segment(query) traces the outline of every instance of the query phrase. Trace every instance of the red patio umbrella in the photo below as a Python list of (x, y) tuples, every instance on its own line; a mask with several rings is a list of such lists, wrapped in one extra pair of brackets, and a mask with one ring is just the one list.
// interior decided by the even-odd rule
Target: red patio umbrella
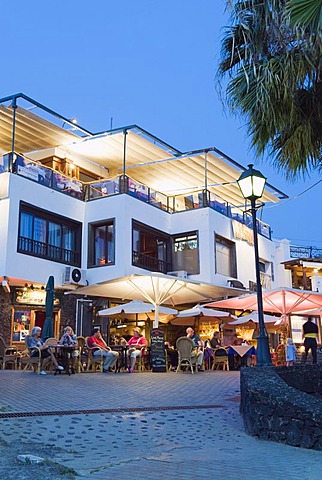
[[(322, 307), (322, 294), (317, 292), (287, 288), (279, 288), (272, 290), (263, 292), (263, 309), (265, 312), (278, 313), (282, 315), (282, 321), (286, 321), (287, 315), (299, 313), (308, 310)], [(215, 308), (225, 308), (243, 310), (257, 310), (257, 294), (255, 293), (218, 301), (205, 304), (208, 306)]]

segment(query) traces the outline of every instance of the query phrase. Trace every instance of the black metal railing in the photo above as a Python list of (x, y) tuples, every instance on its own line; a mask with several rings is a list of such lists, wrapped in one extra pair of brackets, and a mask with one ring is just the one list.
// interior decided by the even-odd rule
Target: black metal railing
[(163, 260), (157, 259), (159, 258), (149, 256), (139, 252), (133, 251), (132, 254), (132, 264), (135, 266), (146, 269), (146, 270), (153, 271), (161, 273), (167, 273), (170, 269), (170, 264)]
[(25, 237), (19, 236), (18, 241), (18, 252), (30, 255), (35, 256), (49, 260), (75, 266), (80, 266), (80, 256), (79, 252), (73, 251), (63, 248), (27, 238)]

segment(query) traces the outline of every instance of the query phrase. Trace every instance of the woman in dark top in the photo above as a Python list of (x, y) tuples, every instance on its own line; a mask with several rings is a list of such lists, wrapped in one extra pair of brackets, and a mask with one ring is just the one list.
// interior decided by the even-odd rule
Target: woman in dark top
[(210, 339), (210, 344), (212, 348), (218, 348), (222, 346), (220, 338), (220, 332), (216, 331), (215, 331), (211, 340)]

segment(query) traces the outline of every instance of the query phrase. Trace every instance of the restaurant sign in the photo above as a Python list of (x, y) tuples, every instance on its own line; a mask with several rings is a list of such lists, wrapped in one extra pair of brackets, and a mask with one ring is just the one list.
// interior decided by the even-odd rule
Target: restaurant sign
[(152, 372), (166, 372), (166, 357), (164, 339), (164, 332), (159, 329), (152, 329), (150, 332), (151, 352), (151, 356)]
[(242, 239), (251, 245), (253, 246), (254, 242), (253, 230), (248, 227), (245, 225), (235, 220), (232, 220), (232, 225), (234, 238)]
[[(22, 289), (16, 289), (15, 292), (15, 302), (19, 304), (23, 304), (36, 305), (44, 306), (45, 304), (46, 294), (46, 290), (44, 289), (27, 289), (29, 290), (25, 291)], [(58, 305), (61, 303), (60, 302), (59, 298), (55, 298), (54, 303), (54, 305)]]

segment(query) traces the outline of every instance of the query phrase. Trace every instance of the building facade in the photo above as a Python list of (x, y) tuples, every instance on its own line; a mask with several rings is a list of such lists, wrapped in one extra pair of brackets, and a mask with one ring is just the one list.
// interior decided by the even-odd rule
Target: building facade
[[(0, 329), (7, 342), (20, 343), (34, 325), (42, 325), (44, 320), (45, 283), (50, 275), (54, 275), (56, 294), (54, 313), (56, 337), (66, 323), (74, 326), (79, 334), (87, 334), (98, 321), (97, 311), (114, 303), (120, 303), (132, 298), (111, 297), (107, 288), (105, 296), (85, 295), (64, 295), (69, 291), (133, 275), (162, 274), (212, 287), (210, 300), (237, 295), (244, 291), (254, 290), (256, 284), (251, 220), (236, 182), (244, 168), (215, 148), (186, 153), (178, 151), (135, 125), (96, 134), (77, 126), (71, 121), (22, 94), (0, 99), (0, 213), (1, 223), (0, 242), (2, 254), (0, 258), (1, 300)], [(289, 241), (272, 240), (270, 226), (258, 220), (260, 264), (263, 289), (291, 286), (292, 274), (282, 263), (290, 259)], [(263, 202), (276, 202), (287, 195), (268, 184), (263, 196)], [(181, 300), (181, 305), (192, 305), (188, 295)], [(26, 106), (37, 107), (37, 115)]]

